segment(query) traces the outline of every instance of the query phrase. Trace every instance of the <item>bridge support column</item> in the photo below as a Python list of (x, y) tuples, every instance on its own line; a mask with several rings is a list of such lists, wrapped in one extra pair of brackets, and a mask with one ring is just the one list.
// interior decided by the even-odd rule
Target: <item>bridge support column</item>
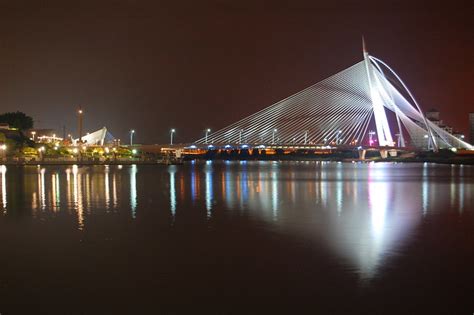
[(398, 152), (395, 150), (391, 150), (387, 153), (389, 153), (390, 157), (396, 157)]
[(366, 150), (358, 150), (359, 160), (365, 160)]
[(388, 150), (381, 149), (380, 151), (379, 149), (380, 154), (382, 159), (386, 159), (388, 156)]

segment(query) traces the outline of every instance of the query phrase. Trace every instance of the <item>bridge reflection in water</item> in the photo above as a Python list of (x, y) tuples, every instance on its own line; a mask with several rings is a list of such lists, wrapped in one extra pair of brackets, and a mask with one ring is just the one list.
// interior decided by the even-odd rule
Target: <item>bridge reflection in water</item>
[(465, 179), (472, 177), (473, 169), (459, 166), (384, 164), (371, 164), (320, 162), (207, 162), (178, 166), (146, 166), (28, 167), (20, 168), (0, 166), (1, 218), (10, 217), (54, 220), (66, 217), (78, 230), (86, 231), (90, 222), (100, 217), (112, 220), (117, 216), (131, 220), (154, 218), (157, 212), (162, 223), (175, 227), (182, 222), (211, 226), (221, 224), (220, 218), (244, 217), (260, 222), (273, 232), (291, 233), (315, 246), (326, 247), (346, 262), (348, 268), (356, 270), (362, 279), (373, 278), (382, 261), (397, 253), (403, 246), (405, 238), (411, 234), (423, 218), (447, 205), (461, 213), (467, 209), (466, 200), (472, 200), (473, 182)]

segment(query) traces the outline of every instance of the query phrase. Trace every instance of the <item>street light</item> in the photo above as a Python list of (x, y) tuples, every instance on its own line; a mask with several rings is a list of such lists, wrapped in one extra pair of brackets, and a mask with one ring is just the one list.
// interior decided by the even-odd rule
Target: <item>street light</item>
[(373, 140), (373, 136), (376, 134), (375, 131), (369, 131), (369, 146), (372, 146), (374, 142)]
[(430, 146), (429, 136), (425, 134), (424, 137), (426, 140), (427, 138), (427, 150), (429, 150)]
[(79, 109), (78, 112), (78, 116), (79, 132), (79, 142), (82, 142), (82, 135), (83, 119), (83, 111), (80, 107)]
[(211, 128), (210, 130), (209, 128), (205, 130), (205, 144), (209, 143), (208, 142), (208, 135), (210, 131), (211, 133)]
[(173, 135), (176, 131), (174, 128), (170, 130), (170, 145), (173, 145)]
[(136, 130), (132, 129), (130, 131), (130, 146), (134, 145), (133, 144), (133, 138), (135, 131)]
[(35, 139), (36, 131), (31, 131), (32, 136), (32, 140), (35, 141)]
[(277, 131), (276, 127), (274, 130), (273, 128), (272, 137), (272, 144), (275, 144), (275, 134)]
[(340, 136), (342, 132), (343, 131), (339, 130), (336, 135), (336, 145), (339, 145), (341, 140), (340, 141)]
[(42, 147), (38, 148), (39, 157), (42, 161), (44, 158), (45, 147), (44, 146), (40, 146)]
[(401, 133), (398, 133), (394, 135), (397, 137), (397, 145), (398, 147), (402, 147), (403, 146), (402, 143), (402, 135)]
[(1, 146), (0, 144), (1, 157), (2, 159), (6, 157), (6, 151), (7, 147), (6, 144), (2, 144)]

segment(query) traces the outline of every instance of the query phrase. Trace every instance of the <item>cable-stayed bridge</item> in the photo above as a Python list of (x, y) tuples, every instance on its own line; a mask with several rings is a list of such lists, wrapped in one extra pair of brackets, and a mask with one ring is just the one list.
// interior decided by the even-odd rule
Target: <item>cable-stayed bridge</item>
[(301, 91), (221, 129), (211, 133), (207, 132), (204, 137), (195, 141), (195, 145), (214, 147), (297, 145), (347, 146), (356, 147), (362, 146), (430, 149), (436, 151), (441, 148), (454, 148), (473, 149), (472, 145), (454, 136), (427, 119), (413, 95), (398, 75), (383, 61), (368, 54), (363, 42), (363, 60)]

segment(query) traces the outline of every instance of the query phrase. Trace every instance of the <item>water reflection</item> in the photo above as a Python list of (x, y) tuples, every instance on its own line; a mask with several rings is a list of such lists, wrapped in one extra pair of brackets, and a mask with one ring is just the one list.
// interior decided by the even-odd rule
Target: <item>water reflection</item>
[(271, 201), (272, 207), (272, 219), (277, 221), (278, 217), (278, 185), (277, 174), (276, 170), (272, 170), (271, 177), (271, 184), (272, 182), (271, 191), (271, 195), (272, 203)]
[(208, 220), (212, 215), (211, 209), (212, 211), (213, 193), (213, 180), (212, 173), (213, 175), (212, 165), (212, 161), (208, 161), (206, 162), (205, 171), (205, 197), (207, 216)]
[(424, 217), (427, 213), (429, 204), (428, 205), (429, 195), (429, 190), (428, 192), (429, 187), (428, 164), (429, 163), (423, 163), (423, 170), (422, 189), (422, 197), (423, 201), (422, 205), (423, 213)]
[(106, 209), (109, 209), (110, 205), (110, 190), (109, 175), (110, 171), (108, 166), (109, 165), (105, 166), (104, 187), (105, 185), (105, 203)]
[[(151, 167), (144, 171), (136, 165), (117, 167), (110, 166), (84, 167), (26, 167), (22, 169), (0, 165), (1, 185), (1, 204), (3, 216), (13, 214), (24, 207), (31, 207), (33, 217), (38, 218), (49, 213), (56, 215), (62, 212), (70, 215), (79, 230), (86, 230), (92, 216), (104, 214), (111, 215), (118, 213), (135, 218), (147, 212), (171, 212), (171, 224), (178, 225), (186, 220), (195, 224), (217, 224), (214, 218), (221, 215), (249, 217), (253, 220), (258, 220), (273, 230), (300, 236), (318, 246), (326, 248), (346, 262), (348, 268), (356, 270), (362, 279), (369, 279), (375, 275), (383, 261), (400, 251), (406, 239), (424, 217), (432, 215), (436, 206), (441, 209), (444, 205), (461, 213), (472, 209), (473, 179), (474, 171), (472, 167), (462, 166), (372, 164), (344, 164), (320, 162), (302, 163), (267, 162), (209, 162), (183, 166)], [(206, 213), (207, 220), (200, 221), (193, 215)], [(180, 207), (180, 216), (176, 217), (178, 203)], [(21, 195), (21, 203), (15, 201)]]
[(135, 164), (131, 166), (130, 171), (130, 201), (132, 216), (132, 218), (136, 218), (137, 197), (137, 186), (136, 182), (137, 168), (137, 164), (136, 166)]
[(40, 200), (40, 206), (41, 210), (45, 210), (46, 206), (45, 189), (45, 182), (44, 178), (45, 172), (45, 168), (40, 168), (38, 165), (38, 193)]
[(84, 209), (83, 202), (82, 187), (81, 182), (82, 184), (82, 176), (79, 175), (78, 165), (74, 165), (72, 169), (73, 177), (73, 191), (74, 207), (77, 213), (78, 223), (78, 227), (81, 231), (84, 227)]
[(52, 202), (53, 210), (58, 210), (60, 206), (60, 189), (59, 174), (57, 173), (55, 173), (51, 175), (52, 187), (52, 194), (53, 194), (52, 198)]
[(6, 173), (7, 169), (5, 165), (1, 165), (0, 167), (1, 179), (1, 189), (2, 205), (3, 213), (6, 213), (7, 207), (7, 197), (6, 178)]
[(176, 167), (177, 166), (173, 165), (169, 167), (169, 176), (170, 202), (170, 208), (173, 219), (174, 218), (176, 214), (176, 207), (177, 203), (176, 198), (176, 186), (175, 181)]

